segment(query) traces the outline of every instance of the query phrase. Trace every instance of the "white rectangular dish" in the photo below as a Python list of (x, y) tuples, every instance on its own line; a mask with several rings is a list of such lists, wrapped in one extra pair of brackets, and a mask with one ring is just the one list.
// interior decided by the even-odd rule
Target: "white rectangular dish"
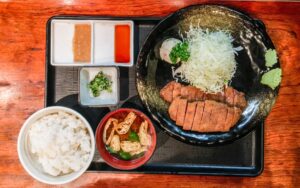
[[(86, 106), (100, 107), (107, 106), (115, 106), (119, 103), (120, 99), (119, 84), (119, 71), (118, 67), (113, 66), (111, 67), (104, 66), (102, 67), (84, 67), (80, 69), (79, 76), (79, 80), (80, 84), (79, 89), (79, 101), (81, 105)], [(99, 72), (103, 72), (112, 82), (111, 87), (111, 92), (105, 91), (101, 91), (100, 95), (96, 97), (94, 97), (88, 85), (95, 77)]]
[[(52, 19), (50, 25), (51, 25), (50, 56), (50, 61), (51, 65), (56, 66), (117, 66), (132, 67), (134, 63), (134, 26), (133, 21), (129, 20), (76, 20)], [(79, 62), (74, 61), (74, 47), (75, 25), (77, 24), (88, 24), (91, 26), (90, 57), (90, 61), (86, 62)], [(130, 30), (129, 47), (129, 61), (123, 62), (116, 62), (116, 48), (115, 48), (117, 41), (115, 40), (116, 36), (115, 30), (116, 26), (121, 26), (125, 26), (123, 25), (129, 26)]]

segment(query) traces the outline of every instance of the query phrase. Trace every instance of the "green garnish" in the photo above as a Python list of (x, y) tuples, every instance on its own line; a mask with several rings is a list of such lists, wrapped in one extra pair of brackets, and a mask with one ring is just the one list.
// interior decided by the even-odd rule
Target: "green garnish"
[(267, 67), (271, 67), (275, 64), (277, 63), (277, 55), (275, 49), (268, 49), (265, 54), (265, 64)]
[(117, 154), (118, 152), (114, 150), (109, 146), (107, 146), (107, 151), (108, 149), (109, 153)]
[(261, 81), (261, 83), (268, 86), (274, 90), (280, 83), (281, 81), (282, 70), (280, 68), (276, 68), (274, 69), (273, 69), (263, 74)]
[(179, 43), (174, 46), (171, 51), (169, 55), (170, 59), (171, 60), (173, 64), (175, 64), (179, 61), (187, 61), (190, 56), (190, 53), (188, 49), (189, 47), (187, 42), (181, 42), (183, 43)]
[(129, 134), (128, 140), (131, 141), (135, 141), (139, 142), (139, 137), (137, 133), (133, 131), (132, 130)]
[(105, 90), (109, 92), (112, 92), (112, 87), (111, 89), (112, 83), (112, 82), (101, 70), (95, 77), (88, 85), (88, 86), (91, 90), (94, 97), (98, 97), (100, 95), (101, 91), (103, 91)]
[(121, 150), (119, 153), (119, 155), (122, 159), (127, 160), (129, 160), (133, 157), (129, 154), (131, 153), (125, 152)]

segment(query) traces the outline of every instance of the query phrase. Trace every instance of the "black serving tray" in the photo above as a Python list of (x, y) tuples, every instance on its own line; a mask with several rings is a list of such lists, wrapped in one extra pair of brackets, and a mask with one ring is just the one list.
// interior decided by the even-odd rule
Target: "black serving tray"
[[(137, 169), (129, 171), (125, 171), (126, 173), (187, 174), (221, 175), (242, 176), (257, 176), (263, 171), (263, 167), (264, 151), (263, 153), (264, 133), (263, 122), (261, 122), (254, 130), (245, 136), (231, 143), (225, 145), (213, 146), (200, 146), (190, 145), (179, 141), (169, 136), (161, 129), (156, 124), (157, 140), (157, 144), (156, 149), (151, 159), (143, 166)], [(99, 122), (106, 113), (119, 107), (127, 107), (136, 108), (147, 114), (137, 94), (135, 83), (135, 67), (127, 68), (120, 67), (120, 102), (117, 107), (109, 108), (108, 107), (100, 108), (85, 107), (80, 105), (78, 101), (78, 71), (81, 67), (55, 67), (50, 64), (50, 24), (53, 19), (87, 20), (91, 19), (95, 20), (99, 19), (120, 20), (125, 19), (134, 21), (134, 38), (135, 50), (134, 57), (136, 61), (139, 50), (148, 34), (152, 29), (160, 20), (159, 18), (142, 18), (138, 17), (124, 18), (89, 16), (56, 16), (49, 19), (47, 24), (46, 43), (45, 99), (45, 107), (57, 105), (69, 107), (81, 113), (89, 122), (95, 132)], [(97, 150), (96, 152), (93, 161), (88, 170), (96, 172), (125, 172), (113, 168), (107, 165), (103, 160)]]

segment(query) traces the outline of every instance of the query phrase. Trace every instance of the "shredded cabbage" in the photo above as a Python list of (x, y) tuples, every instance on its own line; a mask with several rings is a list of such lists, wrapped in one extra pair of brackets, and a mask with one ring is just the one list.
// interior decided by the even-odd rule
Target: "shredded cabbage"
[(182, 65), (175, 70), (173, 74), (188, 82), (192, 85), (203, 90), (204, 91), (212, 93), (221, 92), (224, 87), (232, 78), (236, 70), (236, 66), (235, 55), (238, 51), (242, 49), (241, 47), (234, 48), (232, 44), (233, 38), (229, 33), (222, 31), (210, 32), (207, 30), (205, 31), (200, 28), (196, 27), (196, 28), (191, 27), (187, 34), (185, 41), (187, 41), (189, 45), (190, 57), (186, 62), (182, 62)]

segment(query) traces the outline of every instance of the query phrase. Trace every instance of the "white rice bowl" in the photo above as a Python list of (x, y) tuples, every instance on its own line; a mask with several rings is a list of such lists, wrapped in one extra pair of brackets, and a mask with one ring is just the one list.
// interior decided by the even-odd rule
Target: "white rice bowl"
[(20, 161), (27, 172), (36, 179), (44, 183), (51, 184), (61, 184), (70, 182), (77, 178), (86, 171), (93, 158), (95, 150), (95, 144), (93, 131), (85, 118), (75, 111), (71, 109), (63, 107), (49, 107), (38, 111), (28, 118), (21, 129), (18, 139), (18, 153)]

